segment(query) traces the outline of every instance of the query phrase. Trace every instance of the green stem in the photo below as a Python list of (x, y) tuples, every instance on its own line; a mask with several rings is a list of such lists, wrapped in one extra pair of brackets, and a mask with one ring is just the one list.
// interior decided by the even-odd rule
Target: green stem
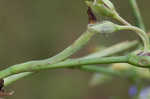
[[(144, 50), (147, 51), (148, 51), (150, 47), (148, 46), (150, 46), (149, 41), (149, 39), (145, 32), (136, 27), (133, 26), (125, 20), (115, 11), (114, 14), (114, 19), (118, 20), (120, 23), (121, 21), (121, 23), (126, 25), (126, 30), (127, 28), (135, 31), (136, 31), (136, 32), (141, 38), (144, 43)], [(139, 13), (138, 9), (134, 10), (136, 11), (136, 15), (138, 19), (136, 20), (139, 21), (139, 24), (142, 29), (145, 30), (145, 29), (142, 19), (140, 15), (140, 11)], [(130, 0), (133, 4), (134, 2), (134, 7), (137, 5), (135, 3), (137, 2), (134, 0)], [(127, 27), (131, 26), (130, 27), (130, 28)]]
[[(124, 42), (120, 44), (118, 44), (109, 48), (108, 49), (101, 52), (98, 52), (96, 55), (96, 53), (93, 55), (88, 56), (86, 57), (91, 57), (91, 58), (96, 56), (99, 57), (111, 55), (124, 50), (128, 49), (128, 48), (136, 45), (138, 43), (135, 41), (131, 42)], [(7, 82), (8, 81), (9, 85), (10, 83), (9, 82), (13, 82), (23, 77), (25, 77), (23, 76), (15, 76), (14, 80), (13, 78), (12, 79), (10, 78), (13, 77), (14, 76), (12, 75), (11, 77), (8, 78), (11, 80), (7, 80), (5, 82), (7, 86), (8, 85)], [(87, 36), (89, 35), (89, 31), (88, 33), (86, 33), (80, 37), (81, 38), (77, 40), (76, 43), (73, 44), (80, 44), (77, 42), (81, 41), (80, 42), (84, 39), (85, 39), (85, 37), (91, 38), (90, 37), (93, 35)], [(52, 60), (50, 61), (53, 63), (58, 62), (58, 59), (57, 62), (55, 59), (59, 58), (58, 57), (58, 56), (62, 56), (63, 55), (61, 51), (61, 54), (56, 55), (55, 58), (50, 59), (45, 59), (47, 60), (44, 62)], [(68, 51), (69, 51), (69, 53), (72, 48), (69, 47), (68, 49), (67, 47), (67, 51), (65, 50), (66, 51), (62, 51), (66, 53)], [(33, 72), (31, 73), (25, 73), (25, 76), (26, 76), (29, 75), (33, 74)], [(59, 59), (59, 60), (62, 59), (64, 59), (64, 56)], [(86, 41), (88, 40), (83, 40)], [(23, 75), (23, 73), (21, 74)]]
[(142, 30), (134, 26), (120, 26), (120, 30), (130, 30), (134, 31), (139, 35), (142, 40), (144, 44), (144, 49), (145, 51), (149, 51), (150, 47), (150, 44), (148, 35)]
[[(95, 33), (89, 33), (88, 31), (84, 33), (83, 34), (79, 39), (78, 39), (70, 46), (60, 53), (53, 57), (45, 60), (39, 61), (33, 61), (21, 64), (15, 65), (14, 66), (1, 71), (0, 74), (0, 78), (8, 77), (4, 79), (5, 80), (5, 84), (6, 86), (11, 83), (19, 79), (29, 75), (33, 74), (33, 72), (26, 72), (28, 71), (35, 71), (45, 69), (65, 68), (84, 65), (95, 64), (103, 64), (103, 63), (107, 64), (109, 63), (126, 62), (128, 61), (128, 57), (125, 56), (121, 57), (112, 57), (100, 59), (96, 58), (89, 59), (85, 60), (81, 59), (68, 60), (63, 62), (61, 62), (60, 61), (64, 60), (73, 54), (86, 44), (91, 38), (94, 34)], [(97, 71), (105, 73), (114, 73), (114, 72), (110, 70), (110, 72), (108, 69), (106, 70), (103, 68), (88, 66), (83, 66), (79, 68), (82, 70), (92, 71)], [(119, 21), (127, 25), (131, 25), (122, 18), (119, 15), (117, 16)], [(18, 75), (13, 75), (11, 74), (16, 74)], [(11, 75), (13, 76), (7, 77), (10, 75)], [(26, 73), (21, 73), (20, 72), (24, 72)], [(112, 52), (112, 54), (114, 53), (116, 52)], [(60, 63), (56, 63), (58, 62), (60, 62)], [(18, 73), (20, 73), (21, 74), (17, 74)], [(107, 55), (102, 55), (105, 56)], [(57, 64), (54, 64), (55, 63)]]
[(126, 42), (119, 43), (107, 48), (103, 50), (98, 51), (94, 53), (88, 55), (84, 57), (81, 58), (87, 59), (90, 58), (103, 57), (114, 55), (114, 54), (122, 52), (136, 46), (138, 43), (137, 41), (132, 41), (128, 42), (130, 41), (124, 41)]
[[(93, 58), (102, 57), (109, 56), (115, 54), (126, 50), (137, 45), (138, 42), (136, 41), (129, 42), (127, 41), (125, 42), (123, 42), (112, 46), (101, 51), (101, 50), (97, 52), (81, 58), (84, 59)], [(23, 73), (19, 74), (21, 73), (13, 75), (7, 78), (4, 79), (6, 79), (5, 82), (5, 86), (6, 86), (16, 81), (17, 80), (18, 80), (29, 75), (33, 74), (33, 72), (26, 72), (24, 73)], [(82, 68), (81, 66), (82, 71), (84, 69), (87, 70), (87, 68), (90, 72), (90, 69), (91, 69), (91, 71), (96, 68), (93, 67), (94, 68), (92, 69), (90, 68), (93, 68), (91, 67), (87, 66), (85, 68), (85, 66)], [(106, 71), (107, 73), (107, 68)], [(97, 70), (99, 70), (98, 68)]]
[(92, 33), (88, 31), (87, 31), (81, 35), (72, 45), (68, 47), (64, 50), (55, 56), (51, 58), (44, 60), (50, 63), (51, 64), (56, 63), (60, 61), (64, 60), (69, 57), (80, 49), (86, 44), (87, 44), (87, 43), (92, 37), (93, 36), (97, 33)]
[(124, 19), (116, 12), (114, 12), (114, 19), (118, 20), (120, 22), (125, 25), (130, 26), (132, 25), (129, 23)]
[(145, 26), (143, 20), (141, 16), (141, 14), (138, 7), (136, 0), (129, 0), (130, 4), (132, 8), (133, 13), (136, 19), (136, 23), (138, 23), (136, 25), (145, 31), (146, 31)]
[(26, 63), (20, 64), (15, 65), (1, 71), (0, 74), (0, 78), (4, 78), (9, 76), (15, 74), (23, 72), (27, 72), (36, 71), (47, 69), (55, 69), (75, 67), (84, 65), (97, 64), (103, 64), (118, 63), (126, 63), (128, 62), (128, 58), (130, 57), (127, 56), (122, 56), (118, 57), (110, 57), (100, 58), (84, 59), (71, 59), (58, 63), (54, 64), (50, 64), (44, 61), (31, 61)]
[[(64, 60), (73, 54), (86, 44), (92, 37), (95, 33), (91, 33), (87, 31), (88, 32), (83, 33), (73, 44), (61, 52), (55, 56), (51, 58), (46, 59), (42, 62), (40, 63), (48, 63), (53, 64), (58, 62)], [(5, 85), (7, 85), (25, 76), (27, 76), (33, 74), (33, 72), (29, 72), (31, 73), (22, 73), (17, 75), (13, 75), (5, 79), (8, 79), (5, 81)]]
[[(87, 43), (90, 39), (95, 33), (91, 33), (87, 31), (88, 32), (83, 33), (83, 35), (80, 35), (82, 36), (78, 39), (70, 46), (60, 53), (53, 57), (42, 61), (38, 61), (37, 64), (33, 64), (36, 65), (41, 66), (42, 65), (53, 64), (66, 59), (66, 58), (70, 56), (78, 50)], [(25, 76), (17, 76), (15, 77), (14, 77), (14, 81), (17, 80), (18, 77), (18, 79)], [(6, 72), (6, 75), (11, 75), (9, 73), (11, 72)], [(31, 74), (33, 73), (28, 73), (26, 74), (24, 75), (26, 76)], [(13, 75), (13, 72), (15, 75), (14, 71), (11, 71)], [(23, 69), (21, 70), (23, 70), (26, 68), (22, 67)], [(19, 70), (19, 68), (14, 68), (18, 70)], [(31, 63), (32, 66), (32, 62), (28, 62)], [(13, 79), (11, 80), (12, 82), (13, 80)], [(35, 62), (34, 60), (33, 63)], [(19, 73), (18, 71), (16, 72)], [(25, 62), (24, 64), (26, 64)], [(10, 82), (9, 80), (8, 82)], [(5, 70), (4, 71), (5, 73)], [(2, 77), (3, 79), (3, 76)], [(6, 83), (7, 85), (7, 82)]]
[(25, 72), (23, 73), (15, 74), (11, 76), (5, 78), (4, 81), (4, 86), (7, 86), (12, 83), (20, 79), (30, 75), (34, 73), (32, 72)]
[(97, 73), (95, 72), (102, 73), (107, 75), (116, 76), (121, 76), (122, 74), (122, 73), (107, 67), (98, 66), (92, 65), (88, 65), (86, 66), (82, 66), (76, 69), (84, 70), (82, 71), (92, 72)]

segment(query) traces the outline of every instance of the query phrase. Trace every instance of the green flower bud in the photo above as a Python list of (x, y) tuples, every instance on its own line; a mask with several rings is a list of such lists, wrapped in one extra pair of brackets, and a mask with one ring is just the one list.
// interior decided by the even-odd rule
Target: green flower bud
[(96, 0), (95, 2), (87, 1), (86, 0), (86, 4), (90, 7), (91, 7), (92, 11), (97, 15), (101, 15), (109, 17), (113, 17), (115, 13), (113, 12), (115, 12), (115, 8), (113, 4), (108, 0)]
[(88, 30), (91, 32), (98, 33), (112, 33), (118, 30), (118, 25), (117, 25), (113, 23), (108, 21), (104, 21), (104, 22), (91, 25), (88, 26)]
[(99, 2), (100, 2), (106, 6), (108, 8), (112, 10), (115, 10), (115, 8), (112, 2), (109, 1), (111, 0), (99, 0)]

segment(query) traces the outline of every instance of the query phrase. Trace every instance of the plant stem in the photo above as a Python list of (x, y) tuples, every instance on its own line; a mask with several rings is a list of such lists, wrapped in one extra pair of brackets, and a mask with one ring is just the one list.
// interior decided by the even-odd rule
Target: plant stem
[[(132, 42), (127, 41), (125, 42), (123, 42), (112, 46), (101, 51), (101, 50), (97, 52), (81, 58), (82, 59), (94, 58), (101, 57), (109, 56), (123, 51), (128, 49), (137, 45), (138, 42), (136, 41), (130, 41)], [(21, 73), (13, 75), (4, 79), (5, 81), (5, 86), (6, 86), (16, 81), (17, 80), (18, 80), (29, 75), (33, 74), (33, 72), (24, 72), (26, 73)], [(92, 68), (91, 66), (89, 69), (89, 66), (85, 66), (82, 68), (81, 66), (82, 71), (83, 69), (87, 70), (88, 68), (88, 70)], [(106, 71), (107, 73), (107, 69), (106, 67)], [(95, 69), (94, 66), (93, 69)]]
[(142, 40), (144, 44), (144, 51), (149, 51), (150, 47), (150, 44), (148, 35), (142, 30), (134, 26), (120, 26), (120, 30), (130, 30), (134, 31), (139, 35)]
[[(136, 45), (137, 43), (137, 41), (132, 41), (134, 42), (125, 42), (118, 44), (116, 44), (116, 45), (109, 48), (105, 50), (99, 52), (92, 55), (86, 57), (92, 57), (90, 58), (94, 57), (92, 58), (97, 57), (108, 56), (122, 51), (127, 49), (131, 47)], [(8, 79), (6, 80), (5, 81), (6, 84), (4, 85), (6, 86), (11, 83), (15, 81), (24, 77), (25, 76), (27, 76), (33, 74), (33, 72), (29, 73), (27, 73), (23, 74), (25, 73), (18, 74), (20, 76), (15, 75), (14, 77), (13, 75), (5, 79)], [(54, 59), (46, 59), (46, 61), (44, 62), (51, 60), (52, 64), (53, 63), (57, 62), (58, 60), (57, 61), (53, 58)], [(83, 40), (84, 37), (88, 37), (84, 35), (86, 34), (83, 35), (85, 36), (81, 36), (79, 40), (75, 41), (77, 42), (81, 41), (81, 37)], [(58, 54), (60, 55), (57, 55), (57, 57), (55, 55), (55, 59), (56, 58), (58, 58), (58, 57), (59, 56), (63, 54)], [(64, 57), (61, 57), (62, 60)], [(64, 52), (66, 52), (65, 50)], [(85, 56), (84, 58), (86, 58)], [(91, 35), (90, 36), (91, 38)], [(60, 62), (60, 59), (59, 60)], [(55, 61), (52, 61), (53, 60)]]
[[(32, 72), (48, 69), (53, 69), (70, 68), (74, 68), (87, 65), (99, 64), (103, 64), (120, 63), (127, 63), (132, 64), (136, 66), (140, 66), (144, 68), (149, 68), (150, 64), (149, 63), (149, 57), (145, 56), (137, 56), (133, 55), (129, 55), (127, 56), (110, 57), (95, 58), (83, 59), (69, 59), (65, 61), (60, 62), (55, 64), (50, 64), (45, 62), (45, 60), (37, 61), (32, 61), (21, 64), (18, 64), (10, 67), (1, 71), (0, 74), (0, 78), (4, 78), (9, 76), (12, 75), (17, 74), (23, 72), (29, 72), (33, 71)], [(142, 63), (140, 62), (145, 62), (143, 63)], [(144, 63), (146, 62), (148, 63)], [(92, 69), (91, 71), (93, 71)]]
[(132, 25), (129, 23), (124, 19), (115, 11), (114, 14), (115, 12), (114, 17), (114, 19), (118, 20), (120, 22), (125, 25), (130, 26)]
[(19, 79), (23, 78), (32, 74), (34, 73), (32, 72), (25, 72), (23, 73), (15, 74), (4, 79), (4, 86), (7, 86), (12, 83), (18, 80)]
[(55, 56), (51, 58), (44, 60), (50, 63), (51, 64), (56, 63), (60, 61), (64, 60), (69, 57), (84, 46), (86, 43), (87, 45), (87, 42), (97, 33), (93, 33), (88, 31), (87, 31), (81, 35), (72, 45), (68, 47), (64, 50)]
[[(44, 61), (34, 61), (28, 63), (30, 64), (26, 63), (28, 64), (25, 63), (21, 65), (29, 65), (33, 66), (31, 65), (35, 66), (34, 65), (36, 66), (36, 65), (41, 67), (42, 65), (46, 66), (47, 65), (56, 63), (65, 59), (70, 56), (75, 52), (81, 48), (81, 47), (87, 43), (94, 34), (95, 33), (86, 32), (84, 33), (83, 34), (79, 39), (78, 39), (70, 46), (63, 51), (59, 54), (51, 58), (43, 60)], [(2, 75), (2, 76), (0, 76), (1, 78), (6, 77), (10, 75), (22, 72), (24, 72), (24, 69), (28, 69), (26, 67), (22, 66), (20, 66), (22, 68), (20, 72), (19, 69), (20, 71), (19, 67), (17, 68), (16, 67), (14, 71), (13, 71), (12, 71), (13, 69), (11, 68), (12, 70), (8, 71), (10, 72), (4, 70), (2, 73), (0, 71), (0, 75), (1, 73)], [(22, 74), (22, 76), (15, 76), (14, 79), (12, 79), (9, 81), (8, 82), (12, 83), (10, 82), (13, 81), (11, 82), (15, 81), (16, 81), (16, 80), (28, 75), (33, 74), (31, 73), (24, 73), (26, 74)], [(110, 51), (111, 52), (109, 54), (111, 54), (115, 53), (114, 51), (113, 53), (113, 48), (111, 49), (109, 49), (108, 48), (108, 53)], [(102, 55), (101, 57), (103, 56), (107, 56), (107, 54), (105, 55), (106, 54)], [(104, 51), (105, 54), (107, 52), (107, 51)], [(137, 43), (136, 42), (134, 43), (133, 44), (133, 45)], [(7, 80), (6, 81), (6, 85), (7, 85)], [(129, 47), (131, 46), (127, 46), (127, 48)], [(17, 70), (17, 72), (15, 72), (16, 70)], [(17, 66), (19, 65), (14, 65)], [(114, 48), (116, 48), (115, 46)], [(109, 50), (112, 50), (112, 51), (111, 51)], [(33, 62), (33, 64), (31, 63)], [(31, 69), (30, 71), (32, 71)], [(132, 44), (131, 45), (132, 47)], [(34, 63), (35, 62), (35, 65)], [(4, 77), (3, 75), (4, 74)], [(117, 50), (116, 53), (117, 51), (118, 52)]]
[(122, 52), (136, 46), (138, 43), (137, 41), (124, 41), (126, 42), (119, 43), (112, 46), (104, 49), (96, 52), (88, 55), (84, 57), (81, 58), (84, 59), (82, 58), (86, 59), (90, 58), (103, 57), (110, 56), (115, 54), (118, 53)]
[[(44, 61), (40, 63), (46, 63), (46, 64), (48, 63), (53, 64), (61, 61), (64, 60), (73, 54), (85, 45), (92, 37), (92, 35), (93, 37), (95, 33), (91, 33), (87, 31), (81, 35), (73, 44), (61, 52), (55, 56), (54, 57), (43, 60)], [(5, 82), (5, 86), (23, 77), (33, 74), (33, 72), (29, 72), (27, 73), (22, 73), (17, 75), (13, 75), (7, 78), (6, 78)]]
[[(39, 66), (45, 64), (43, 63), (53, 64), (61, 61), (64, 60), (73, 54), (77, 51), (88, 42), (95, 33), (91, 33), (87, 31), (88, 32), (83, 33), (80, 38), (76, 40), (73, 44), (60, 53), (53, 57), (42, 61), (38, 61), (38, 64)], [(13, 75), (10, 77), (8, 77), (6, 81), (6, 85), (7, 85), (17, 80), (18, 79), (19, 79), (28, 75), (34, 74), (32, 73), (34, 72), (30, 72), (26, 73), (22, 73), (17, 75)], [(122, 19), (122, 22), (127, 23), (125, 24), (129, 25), (124, 19), (120, 17), (120, 22)], [(116, 53), (111, 51), (112, 52), (108, 53), (109, 54), (111, 54)], [(101, 56), (107, 56), (107, 53), (106, 55), (105, 54), (103, 55)], [(137, 43), (136, 42), (134, 43), (133, 44), (133, 45)], [(111, 49), (108, 49), (109, 52)], [(106, 52), (108, 51), (103, 51)], [(115, 51), (117, 52), (119, 51)], [(131, 45), (132, 47), (132, 44)], [(128, 49), (128, 46), (127, 47)], [(7, 73), (6, 74), (7, 76)], [(8, 74), (9, 76), (9, 73)], [(12, 77), (12, 80), (11, 78)]]
[[(121, 76), (122, 74), (122, 73), (107, 67), (98, 66), (94, 65), (86, 65), (88, 66), (83, 66), (79, 67), (79, 69), (84, 71), (91, 72), (96, 72), (94, 73), (98, 72), (96, 73), (102, 73), (107, 75), (116, 76)], [(77, 67), (77, 69), (78, 69), (78, 68)]]
[(18, 64), (10, 67), (1, 71), (0, 74), (0, 78), (4, 78), (9, 76), (15, 74), (23, 72), (27, 72), (36, 71), (47, 69), (56, 69), (65, 68), (76, 67), (84, 65), (97, 64), (103, 64), (118, 63), (127, 63), (128, 61), (128, 56), (121, 56), (119, 57), (110, 57), (100, 58), (84, 59), (71, 59), (58, 63), (54, 64), (50, 64), (45, 61), (46, 60), (40, 61), (32, 61), (21, 64)]
[(136, 0), (129, 0), (130, 4), (132, 8), (133, 13), (136, 19), (136, 23), (138, 23), (136, 25), (145, 31), (146, 31), (145, 26), (143, 20), (141, 16), (141, 14), (139, 10), (139, 8), (137, 4)]

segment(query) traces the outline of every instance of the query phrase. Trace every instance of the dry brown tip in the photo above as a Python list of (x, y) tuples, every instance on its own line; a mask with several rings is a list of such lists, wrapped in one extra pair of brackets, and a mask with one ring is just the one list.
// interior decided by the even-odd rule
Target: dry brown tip
[(91, 24), (95, 24), (97, 20), (96, 17), (92, 11), (93, 10), (89, 7), (88, 6), (87, 15), (88, 13), (88, 18), (89, 22), (87, 23)]

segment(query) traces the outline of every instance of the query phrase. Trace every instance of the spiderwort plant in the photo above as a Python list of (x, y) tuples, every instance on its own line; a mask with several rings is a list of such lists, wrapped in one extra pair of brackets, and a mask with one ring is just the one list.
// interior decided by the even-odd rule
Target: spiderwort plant
[[(47, 59), (35, 61), (31, 61), (20, 64), (17, 64), (0, 71), (0, 78), (4, 82), (4, 86), (7, 86), (12, 83), (19, 79), (32, 74), (38, 71), (40, 71), (46, 69), (60, 69), (64, 68), (75, 69), (79, 69), (85, 71), (102, 73), (100, 82), (106, 82), (103, 80), (108, 80), (112, 79), (113, 76), (129, 78), (133, 78), (136, 76), (140, 78), (141, 79), (142, 78), (149, 79), (150, 77), (150, 73), (145, 73), (145, 69), (148, 70), (145, 68), (150, 68), (150, 44), (149, 39), (146, 33), (141, 29), (137, 27), (133, 26), (120, 16), (116, 10), (114, 6), (110, 1), (111, 0), (95, 0), (93, 1), (86, 1), (86, 3), (88, 7), (89, 23), (87, 26), (87, 28), (83, 34), (71, 45), (65, 49), (63, 51), (52, 57)], [(137, 33), (143, 42), (144, 46), (142, 50), (135, 51), (134, 53), (131, 52), (124, 56), (111, 56), (113, 55), (130, 48), (138, 44), (138, 41), (119, 44), (100, 52), (96, 55), (94, 54), (86, 55), (88, 56), (78, 58), (70, 59), (68, 58), (71, 56), (85, 45), (86, 45), (91, 38), (95, 35), (99, 35), (104, 33), (107, 34), (113, 33), (117, 31), (121, 31), (122, 30), (130, 30), (136, 33)], [(124, 25), (120, 25), (110, 22), (109, 20), (101, 22), (98, 22), (96, 18), (99, 16), (103, 16), (112, 18), (117, 20), (123, 24)], [(102, 67), (98, 66), (97, 64), (101, 65), (102, 64), (110, 64), (110, 68)], [(131, 89), (131, 94), (135, 94), (134, 89)], [(120, 62), (119, 66), (114, 66), (115, 63), (115, 65)], [(116, 51), (116, 47), (121, 49), (119, 50)], [(124, 47), (120, 48), (121, 45)], [(123, 65), (125, 65), (125, 69), (124, 67)], [(113, 65), (111, 64), (114, 63)], [(126, 64), (121, 64), (124, 63)]]

